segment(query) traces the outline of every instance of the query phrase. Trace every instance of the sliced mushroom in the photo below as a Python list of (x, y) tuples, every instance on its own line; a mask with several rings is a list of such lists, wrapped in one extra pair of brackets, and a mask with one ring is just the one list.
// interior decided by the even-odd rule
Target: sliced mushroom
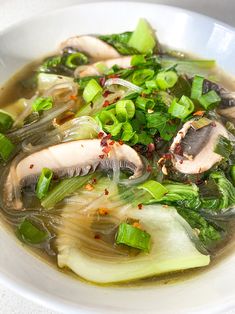
[(210, 80), (205, 79), (203, 83), (203, 93), (206, 93), (212, 90), (216, 91), (220, 96), (221, 97), (221, 101), (217, 110), (219, 114), (223, 116), (231, 119), (235, 119), (235, 92), (231, 92), (226, 89), (218, 84), (210, 81)]
[[(112, 151), (106, 156), (103, 151), (104, 147), (101, 145), (101, 141), (97, 139), (93, 139), (91, 140), (81, 140), (63, 143), (46, 148), (31, 154), (20, 160), (16, 166), (11, 168), (6, 181), (4, 194), (8, 204), (14, 201), (14, 188), (17, 182), (19, 187), (28, 186), (35, 183), (43, 168), (46, 167), (53, 170), (54, 174), (60, 177), (65, 177), (82, 176), (94, 171), (97, 169), (106, 170), (113, 169), (114, 163), (118, 160), (120, 168), (130, 170), (133, 174), (130, 179), (140, 177), (144, 169), (143, 163), (136, 151), (127, 145), (121, 145), (117, 142), (110, 146)], [(18, 209), (22, 208), (22, 202), (18, 202), (13, 205)]]
[(76, 78), (77, 77), (81, 77), (92, 76), (103, 74), (99, 71), (99, 65), (109, 68), (113, 67), (115, 65), (119, 66), (121, 68), (127, 68), (131, 66), (131, 56), (127, 56), (123, 57), (100, 61), (90, 65), (80, 66), (76, 69), (74, 74)]
[(223, 125), (216, 121), (212, 121), (212, 123), (200, 129), (196, 130), (192, 127), (192, 121), (189, 121), (184, 124), (182, 128), (178, 133), (173, 142), (170, 149), (173, 155), (173, 162), (174, 166), (179, 172), (187, 174), (196, 174), (201, 173), (206, 171), (222, 160), (222, 156), (214, 152), (214, 150), (220, 135), (228, 138), (228, 134), (226, 130)]
[(104, 59), (118, 58), (120, 55), (116, 50), (115, 48), (96, 37), (94, 36), (82, 35), (84, 36), (78, 36), (72, 37), (68, 39), (61, 44), (61, 48), (63, 49), (67, 47), (72, 47), (72, 48), (83, 52), (89, 56), (97, 60)]

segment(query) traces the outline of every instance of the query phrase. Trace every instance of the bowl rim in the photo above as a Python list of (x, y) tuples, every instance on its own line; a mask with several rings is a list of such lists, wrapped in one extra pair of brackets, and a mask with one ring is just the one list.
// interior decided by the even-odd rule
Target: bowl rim
[[(27, 283), (21, 282), (21, 280), (17, 280), (9, 275), (0, 271), (0, 283), (4, 286), (25, 298), (49, 309), (61, 312), (82, 314), (83, 313), (120, 313), (121, 309), (99, 308), (92, 306), (93, 305), (87, 306), (80, 304), (75, 309), (75, 306), (56, 296), (45, 292)], [(151, 0), (129, 1), (114, 0), (108, 1), (98, 1), (88, 0), (84, 2), (69, 5), (59, 8), (51, 8), (48, 12), (35, 13), (0, 30), (0, 37), (7, 34), (19, 26), (26, 24), (39, 19), (43, 16), (50, 17), (48, 16), (55, 15), (70, 8), (89, 7), (95, 5), (103, 6), (108, 5), (114, 5), (116, 6), (125, 4), (139, 6), (160, 7), (164, 9), (173, 11), (177, 13), (182, 12), (195, 17), (195, 18), (199, 17), (204, 19), (208, 24), (221, 26), (226, 29), (235, 33), (235, 27), (210, 16), (190, 10), (175, 6), (162, 4), (151, 2)], [(210, 313), (221, 313), (222, 309), (224, 311), (235, 309), (235, 299), (227, 297), (219, 309), (217, 303), (214, 307), (210, 307)], [(208, 309), (205, 309), (202, 305), (195, 310), (190, 313), (206, 313)], [(17, 239), (13, 240), (18, 244), (17, 243)], [(28, 252), (28, 254), (33, 255), (33, 254)]]

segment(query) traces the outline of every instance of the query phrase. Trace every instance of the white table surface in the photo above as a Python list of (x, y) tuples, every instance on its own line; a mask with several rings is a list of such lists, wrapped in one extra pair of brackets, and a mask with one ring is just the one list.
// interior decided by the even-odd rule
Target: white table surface
[[(69, 0), (0, 0), (0, 30), (1, 30), (31, 15), (33, 15), (58, 8), (64, 7), (71, 4), (75, 4), (81, 2), (87, 2), (89, 1)], [(192, 10), (214, 17), (227, 23), (235, 26), (235, 0), (154, 0), (148, 2), (153, 2), (172, 5)], [(17, 295), (13, 292), (0, 285), (0, 314), (54, 314), (59, 313), (43, 308), (43, 307), (21, 297)], [(225, 314), (234, 314), (235, 311), (231, 311)]]

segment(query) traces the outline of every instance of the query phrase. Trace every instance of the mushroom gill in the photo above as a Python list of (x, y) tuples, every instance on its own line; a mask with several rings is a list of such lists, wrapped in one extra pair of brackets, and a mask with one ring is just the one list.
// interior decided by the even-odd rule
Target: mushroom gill
[[(134, 174), (129, 178), (132, 179), (137, 178), (142, 175), (144, 168), (143, 162), (135, 150), (124, 144), (122, 145), (116, 142), (108, 147), (112, 148), (108, 154), (104, 154), (104, 149), (100, 140), (96, 139), (91, 139), (87, 140), (81, 140), (63, 143), (48, 147), (33, 153), (23, 158), (17, 163), (13, 159), (13, 167), (11, 167), (6, 180), (4, 194), (5, 202), (9, 204), (14, 203), (15, 209), (22, 209), (22, 201), (14, 202), (14, 198), (16, 183), (19, 189), (36, 183), (38, 177), (44, 167), (51, 169), (56, 176), (61, 177), (83, 176), (98, 169), (103, 170), (108, 170), (113, 169), (115, 163), (118, 161), (120, 168), (129, 170)], [(111, 141), (107, 141), (108, 146)]]
[(220, 136), (228, 138), (228, 134), (226, 130), (223, 125), (216, 121), (211, 121), (211, 123), (199, 129), (194, 129), (192, 125), (193, 121), (189, 121), (184, 124), (182, 128), (177, 134), (170, 148), (170, 150), (173, 155), (173, 164), (176, 170), (182, 173), (189, 174), (195, 174), (202, 173), (208, 170), (221, 161), (223, 157), (220, 155), (214, 152), (214, 150)]

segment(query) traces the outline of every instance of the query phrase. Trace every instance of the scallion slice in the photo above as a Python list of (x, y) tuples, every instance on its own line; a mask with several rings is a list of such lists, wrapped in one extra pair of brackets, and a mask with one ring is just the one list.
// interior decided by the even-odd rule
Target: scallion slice
[(184, 119), (191, 114), (194, 110), (194, 105), (190, 98), (186, 96), (183, 95), (177, 103), (177, 100), (175, 99), (173, 100), (168, 110), (168, 111), (172, 116), (183, 120)]
[(158, 85), (160, 89), (165, 90), (174, 86), (176, 83), (178, 79), (178, 76), (176, 72), (174, 71), (163, 71), (158, 73), (156, 79), (157, 85)]
[(167, 188), (163, 186), (163, 185), (158, 182), (153, 180), (150, 180), (144, 183), (139, 186), (138, 185), (138, 189), (143, 189), (149, 193), (154, 197), (154, 199), (158, 200), (160, 199), (168, 192)]
[(67, 66), (69, 68), (74, 69), (78, 66), (81, 65), (86, 64), (88, 63), (88, 59), (83, 53), (77, 52), (75, 53), (69, 54), (66, 58), (65, 62), (65, 66)]
[(0, 132), (3, 132), (4, 133), (11, 128), (14, 122), (13, 118), (6, 112), (5, 112), (2, 110), (0, 110)]
[(191, 98), (193, 99), (197, 99), (202, 96), (203, 90), (203, 85), (204, 77), (197, 75), (195, 75), (193, 79), (191, 93)]
[(87, 84), (85, 88), (84, 87), (83, 96), (84, 100), (88, 103), (94, 100), (94, 99), (98, 94), (102, 92), (103, 89), (102, 88), (95, 79), (91, 79)]
[(139, 96), (136, 100), (135, 103), (137, 108), (141, 109), (141, 110), (145, 111), (149, 109), (153, 109), (155, 105), (154, 101), (153, 100), (153, 99), (143, 97)]
[(17, 232), (21, 239), (26, 242), (32, 244), (39, 244), (43, 242), (48, 238), (48, 234), (47, 232), (40, 229), (35, 225), (28, 219), (25, 219), (19, 226), (17, 230)]
[(33, 111), (37, 112), (42, 111), (48, 110), (52, 108), (53, 104), (52, 98), (50, 97), (38, 97), (33, 103), (32, 105)]
[(146, 82), (144, 81), (150, 80), (152, 79), (154, 75), (154, 71), (150, 69), (138, 69), (140, 70), (136, 70), (133, 74), (131, 80), (133, 84), (140, 86)]
[(41, 174), (38, 180), (36, 188), (36, 194), (39, 199), (41, 199), (45, 197), (49, 189), (50, 183), (53, 176), (53, 171), (47, 168), (43, 168), (41, 172)]
[(121, 223), (119, 226), (118, 231), (116, 237), (116, 243), (118, 244), (122, 244), (135, 248), (148, 252), (150, 251), (151, 237), (148, 233), (142, 230), (127, 223)]
[(221, 135), (218, 138), (218, 140), (214, 150), (214, 152), (220, 155), (226, 159), (228, 159), (232, 152), (233, 148), (230, 140), (225, 137)]
[(5, 136), (1, 133), (0, 134), (0, 154), (1, 158), (5, 161), (9, 160), (8, 159), (12, 153), (15, 147), (13, 143)]
[(135, 106), (132, 100), (121, 100), (117, 102), (115, 107), (117, 119), (121, 122), (124, 122), (128, 120), (129, 119), (133, 118), (135, 114)]
[(144, 55), (134, 55), (133, 57), (132, 55), (131, 62), (131, 66), (136, 66), (142, 64), (146, 62)]
[(110, 111), (102, 111), (97, 118), (101, 123), (104, 130), (109, 133), (113, 136), (117, 136), (120, 132), (122, 128), (122, 123), (118, 121), (115, 115)]
[(218, 104), (221, 100), (220, 96), (213, 90), (212, 90), (205, 94), (204, 94), (198, 98), (199, 103), (207, 110), (213, 105), (214, 105)]
[(135, 132), (134, 132), (132, 127), (130, 123), (128, 122), (127, 122), (123, 124), (122, 129), (123, 130), (121, 138), (124, 141), (128, 141), (134, 136)]

